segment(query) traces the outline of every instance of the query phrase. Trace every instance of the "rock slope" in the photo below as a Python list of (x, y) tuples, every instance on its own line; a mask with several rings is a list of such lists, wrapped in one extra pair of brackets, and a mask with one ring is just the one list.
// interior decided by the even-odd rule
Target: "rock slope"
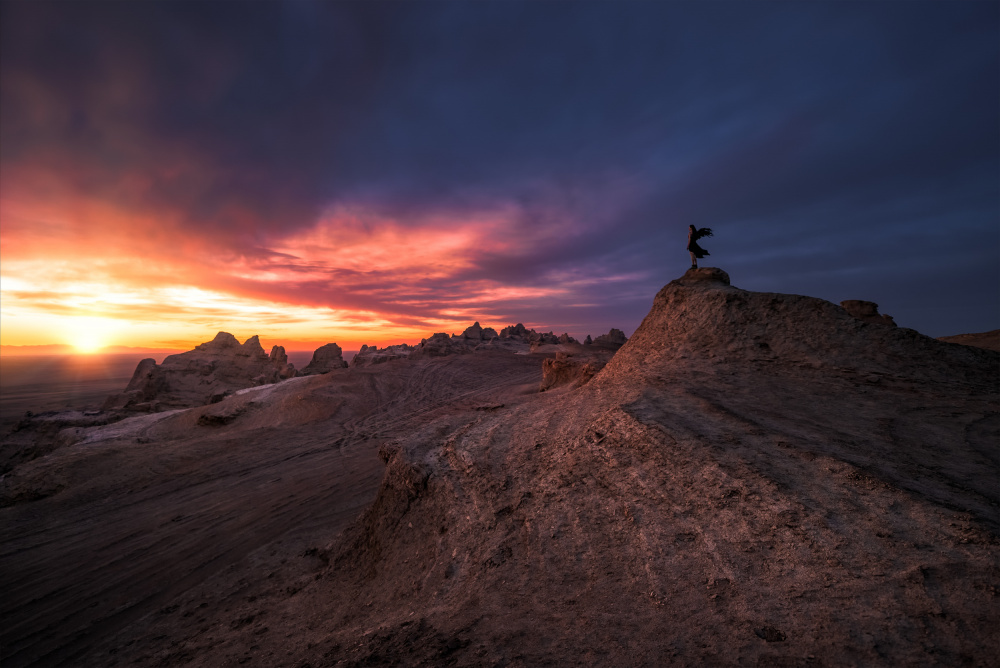
[[(835, 304), (803, 296), (739, 291), (719, 269), (698, 269), (663, 288), (637, 332), (594, 379), (580, 389), (432, 425), (384, 448), (387, 471), (378, 497), (362, 519), (329, 549), (331, 563), (299, 601), (269, 608), (270, 638), (279, 638), (309, 606), (321, 606), (324, 621), (302, 656), (312, 665), (435, 664), (463, 665), (990, 665), (1000, 652), (996, 630), (1000, 576), (998, 361), (996, 353), (936, 341), (913, 331), (857, 319)], [(264, 655), (278, 657), (277, 649), (261, 643)]]
[[(77, 665), (462, 666), (608, 665), (887, 666), (992, 666), (1000, 650), (997, 633), (1000, 556), (999, 353), (929, 339), (909, 329), (859, 319), (835, 304), (805, 296), (741, 291), (718, 268), (693, 270), (661, 289), (642, 325), (588, 384), (538, 393), (541, 357), (485, 348), (473, 354), (434, 355), (248, 390), (269, 398), (238, 396), (130, 429), (153, 441), (144, 448), (176, 467), (215, 452), (209, 483), (226, 477), (260, 502), (243, 504), (222, 485), (214, 498), (201, 489), (175, 517), (166, 493), (137, 482), (125, 522), (147, 505), (156, 531), (125, 527), (107, 538), (108, 563), (120, 543), (146, 539), (165, 551), (196, 529), (205, 542), (185, 548), (192, 554), (224, 553), (218, 545), (247, 514), (275, 531), (293, 521), (303, 526), (164, 601), (156, 613), (139, 616), (117, 636), (83, 650), (64, 625), (28, 636), (24, 622), (14, 650), (21, 657), (56, 646)], [(334, 459), (321, 471), (316, 461), (377, 446), (386, 471), (371, 506), (338, 537), (339, 523), (305, 525), (305, 517), (329, 517), (333, 490), (349, 487)], [(95, 457), (138, 452), (124, 436), (100, 449), (90, 442), (73, 455), (91, 467), (65, 469), (67, 490), (33, 503), (74, 512), (90, 499), (96, 513), (106, 496), (85, 471), (151, 476), (149, 464), (112, 468)], [(25, 524), (7, 561), (32, 569), (31, 521), (52, 516), (24, 503), (13, 507)], [(31, 587), (16, 587), (31, 615), (64, 615), (59, 582), (43, 597)], [(44, 457), (19, 474), (24, 491), (53, 478), (56, 462)], [(268, 467), (243, 464), (226, 474), (234, 444), (251, 442), (244, 459), (267, 453)], [(201, 430), (196, 450), (181, 450), (180, 428)], [(70, 531), (62, 544), (86, 554), (87, 541)], [(135, 560), (151, 560), (159, 550), (135, 548)], [(293, 422), (304, 406), (318, 426)], [(455, 345), (445, 334), (429, 350)], [(200, 513), (225, 501), (224, 513)], [(176, 570), (193, 556), (168, 560)]]

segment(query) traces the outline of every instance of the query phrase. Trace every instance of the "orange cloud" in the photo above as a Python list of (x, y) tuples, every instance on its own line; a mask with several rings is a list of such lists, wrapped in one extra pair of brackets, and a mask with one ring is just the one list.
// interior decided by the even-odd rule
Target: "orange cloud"
[[(462, 218), (441, 216), (402, 221), (359, 209), (341, 209), (327, 215), (310, 228), (274, 241), (269, 248), (254, 246), (251, 239), (230, 239), (226, 243), (182, 225), (180, 212), (167, 210), (155, 215), (85, 195), (43, 171), (20, 171), (0, 202), (3, 264), (0, 268), (4, 346), (76, 342), (85, 330), (93, 346), (98, 322), (103, 345), (163, 346), (168, 342), (199, 343), (221, 329), (249, 332), (294, 346), (296, 342), (339, 341), (342, 345), (414, 341), (434, 331), (460, 331), (474, 320), (498, 324), (511, 303), (560, 298), (565, 290), (550, 286), (507, 286), (475, 272), (483, 254), (515, 254), (547, 241), (545, 237), (562, 232), (554, 225), (529, 234), (517, 233), (513, 209), (500, 209)], [(123, 188), (142, 189), (141, 178)], [(234, 219), (246, 214), (231, 210), (226, 214)]]

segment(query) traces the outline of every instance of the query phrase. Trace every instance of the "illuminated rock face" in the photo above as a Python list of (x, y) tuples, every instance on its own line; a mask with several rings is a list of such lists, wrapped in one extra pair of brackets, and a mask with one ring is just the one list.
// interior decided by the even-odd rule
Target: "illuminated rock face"
[[(995, 409), (1000, 354), (940, 342), (910, 330), (863, 322), (835, 304), (807, 296), (741, 291), (718, 269), (700, 268), (663, 287), (644, 321), (624, 346), (582, 387), (584, 368), (568, 355), (545, 361), (545, 377), (558, 390), (478, 407), (464, 420), (453, 416), (398, 437), (381, 454), (388, 467), (378, 497), (336, 547), (313, 600), (343, 611), (363, 597), (367, 604), (347, 629), (329, 628), (330, 657), (360, 662), (391, 657), (432, 664), (441, 647), (418, 639), (454, 638), (448, 659), (460, 665), (502, 664), (512, 657), (528, 665), (596, 662), (609, 665), (763, 665), (813, 655), (838, 665), (903, 665), (924, 661), (928, 642), (947, 660), (964, 657), (989, 663), (998, 645), (981, 645), (992, 633), (995, 600), (973, 574), (992, 573), (1000, 562)], [(939, 618), (957, 619), (972, 632), (956, 636)], [(914, 643), (910, 628), (919, 628), (927, 642)], [(380, 629), (357, 644), (360, 628)], [(856, 629), (864, 628), (872, 640), (859, 643)]]
[(104, 403), (104, 409), (146, 412), (203, 405), (216, 402), (237, 390), (272, 383), (297, 375), (294, 365), (288, 363), (284, 348), (275, 345), (269, 356), (263, 349), (256, 334), (242, 344), (228, 332), (219, 332), (212, 341), (200, 344), (190, 351), (169, 356), (159, 365), (152, 358), (140, 361), (125, 391), (111, 397)]

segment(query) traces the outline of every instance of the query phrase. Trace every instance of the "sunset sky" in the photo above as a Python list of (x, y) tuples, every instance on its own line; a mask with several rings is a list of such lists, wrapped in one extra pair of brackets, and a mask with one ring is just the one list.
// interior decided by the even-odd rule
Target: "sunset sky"
[(475, 320), (498, 328), (515, 322), (581, 337), (619, 327), (631, 335), (662, 285), (681, 275), (691, 262), (684, 248), (688, 224), (714, 228), (703, 265), (723, 267), (740, 288), (875, 301), (901, 325), (935, 336), (1000, 328), (1000, 4), (993, 2), (683, 2), (281, 2), (75, 2), (4, 2), (0, 24), (0, 341), (5, 346), (69, 344), (187, 349), (222, 330), (299, 350), (336, 340), (343, 348), (416, 341), (437, 331), (460, 332)]

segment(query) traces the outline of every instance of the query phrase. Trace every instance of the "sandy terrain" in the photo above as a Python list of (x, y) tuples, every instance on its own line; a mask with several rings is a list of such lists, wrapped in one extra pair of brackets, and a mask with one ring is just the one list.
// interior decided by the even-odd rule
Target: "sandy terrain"
[(91, 428), (81, 441), (19, 466), (3, 479), (1, 576), (4, 666), (71, 664), (85, 666), (358, 666), (719, 665), (800, 666), (995, 665), (1000, 622), (1000, 355), (854, 319), (836, 305), (812, 298), (737, 290), (718, 270), (701, 269), (663, 288), (636, 334), (591, 381), (538, 392), (543, 356), (496, 351), (382, 364), (253, 388), (214, 405)]

